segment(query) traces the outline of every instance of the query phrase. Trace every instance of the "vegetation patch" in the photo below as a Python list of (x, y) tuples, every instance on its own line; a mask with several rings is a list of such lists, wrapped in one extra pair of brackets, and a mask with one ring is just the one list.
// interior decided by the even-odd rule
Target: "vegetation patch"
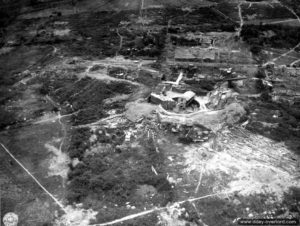
[[(103, 81), (99, 81), (88, 77), (80, 79), (77, 76), (61, 77), (52, 72), (51, 75), (47, 75), (42, 78), (43, 85), (40, 92), (45, 95), (49, 95), (64, 107), (65, 113), (72, 113), (76, 112), (76, 114), (72, 115), (72, 121), (74, 125), (83, 124), (94, 122), (106, 116), (106, 110), (108, 110), (112, 107), (116, 107), (116, 103), (114, 106), (106, 105), (104, 106), (103, 101), (116, 95), (123, 94), (128, 94), (132, 93), (133, 89), (132, 85), (128, 84), (129, 83), (113, 82), (107, 83)], [(119, 103), (119, 107), (123, 106), (126, 103)]]
[(250, 45), (252, 53), (256, 55), (260, 53), (263, 48), (268, 47), (290, 49), (296, 46), (300, 41), (300, 28), (277, 25), (245, 25), (242, 30), (241, 35), (244, 41), (245, 41)]
[[(128, 214), (132, 208), (126, 209), (128, 203), (135, 208), (142, 210), (147, 205), (163, 206), (172, 201), (174, 197), (170, 183), (166, 180), (166, 174), (164, 171), (164, 153), (156, 151), (155, 144), (151, 138), (147, 138), (147, 134), (144, 134), (137, 139), (137, 143), (134, 145), (123, 143), (124, 139), (124, 135), (121, 130), (108, 129), (100, 129), (92, 133), (98, 138), (88, 141), (86, 140), (89, 130), (78, 130), (72, 142), (72, 146), (77, 149), (76, 145), (80, 145), (82, 152), (73, 156), (80, 156), (81, 161), (75, 167), (71, 167), (71, 170), (69, 174), (68, 199), (70, 203), (77, 202), (82, 202), (89, 207), (96, 207), (101, 203), (109, 208), (116, 205), (115, 209), (118, 213), (118, 219), (123, 214)], [(87, 146), (94, 147), (94, 150), (87, 155), (83, 153)], [(101, 217), (100, 221), (109, 220), (113, 220), (115, 216), (106, 215), (106, 218)], [(154, 188), (144, 194), (141, 190), (142, 187), (150, 187)], [(91, 196), (98, 201), (91, 201)], [(82, 138), (82, 143), (77, 140)], [(69, 152), (72, 152), (72, 148), (70, 148)]]
[(270, 5), (264, 4), (252, 4), (250, 8), (248, 4), (244, 4), (242, 7), (243, 15), (246, 15), (245, 18), (247, 21), (247, 16), (255, 15), (255, 19), (279, 19), (284, 19), (295, 18), (295, 15), (293, 14), (286, 8), (285, 7), (278, 4), (272, 4), (272, 8)]

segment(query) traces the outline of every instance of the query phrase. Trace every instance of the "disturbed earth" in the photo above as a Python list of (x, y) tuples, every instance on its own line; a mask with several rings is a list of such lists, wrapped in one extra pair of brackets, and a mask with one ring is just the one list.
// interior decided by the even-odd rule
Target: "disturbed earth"
[(139, 226), (224, 226), (238, 225), (241, 219), (292, 219), (295, 226), (300, 216), (300, 8), (296, 0), (268, 0), (262, 1), (226, 0), (167, 0), (162, 3), (156, 0), (72, 1), (16, 1), (0, 1), (3, 6), (0, 16), (1, 31), (0, 36), (0, 210), (1, 220), (6, 213), (12, 212), (18, 215), (19, 226), (43, 226), (132, 225)]

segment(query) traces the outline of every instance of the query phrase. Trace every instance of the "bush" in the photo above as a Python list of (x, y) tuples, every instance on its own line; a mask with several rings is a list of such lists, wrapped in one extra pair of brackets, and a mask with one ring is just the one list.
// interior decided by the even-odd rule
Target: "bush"
[(259, 55), (261, 53), (262, 49), (263, 48), (259, 45), (253, 45), (250, 49), (251, 52), (255, 55)]
[(85, 128), (80, 128), (78, 129), (73, 131), (70, 147), (69, 147), (68, 151), (70, 158), (77, 158), (80, 160), (84, 159), (83, 158), (83, 156), (87, 148), (89, 148), (89, 139), (91, 135), (91, 131), (89, 129)]
[(0, 129), (2, 129), (6, 127), (7, 126), (14, 124), (16, 121), (16, 117), (14, 113), (13, 112), (9, 112), (2, 106), (0, 106)]

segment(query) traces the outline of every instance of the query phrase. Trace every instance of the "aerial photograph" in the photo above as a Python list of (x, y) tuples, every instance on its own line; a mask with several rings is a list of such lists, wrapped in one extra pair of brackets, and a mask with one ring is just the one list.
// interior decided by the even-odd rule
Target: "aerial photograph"
[(299, 225), (300, 215), (300, 0), (0, 0), (0, 226), (188, 226)]

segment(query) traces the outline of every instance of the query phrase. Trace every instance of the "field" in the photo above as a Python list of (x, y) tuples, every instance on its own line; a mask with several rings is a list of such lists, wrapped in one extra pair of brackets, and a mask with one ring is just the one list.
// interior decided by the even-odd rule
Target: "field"
[[(121, 225), (132, 226), (235, 225), (239, 218), (299, 217), (299, 147), (299, 120), (298, 81), (296, 76), (284, 76), (287, 69), (278, 66), (295, 63), (298, 59), (299, 26), (286, 26), (295, 21), (285, 21), (296, 16), (285, 8), (268, 2), (256, 4), (221, 1), (145, 1), (144, 9), (140, 10), (140, 1), (80, 1), (72, 6), (69, 2), (61, 2), (52, 8), (45, 4), (39, 4), (25, 8), (16, 21), (6, 27), (0, 55), (0, 146), (1, 219), (6, 212), (15, 212), (20, 217), (19, 225), (30, 226), (66, 226)], [(169, 110), (169, 122), (159, 115), (161, 107), (151, 101), (150, 95), (154, 93), (164, 96), (170, 83), (173, 91), (182, 94), (192, 90), (203, 109), (187, 104), (184, 114), (178, 109)], [(220, 61), (175, 59), (175, 49), (197, 48), (204, 53), (215, 51), (214, 56)], [(196, 115), (197, 122), (190, 123), (191, 115)], [(55, 10), (61, 13), (50, 16)], [(269, 65), (263, 64), (273, 62), (275, 66)]]
[(280, 19), (282, 20), (287, 19), (296, 18), (294, 14), (289, 11), (288, 9), (283, 6), (279, 4), (267, 4), (263, 5), (259, 4), (252, 4), (250, 8), (248, 4), (246, 4), (242, 6), (243, 16), (246, 21), (250, 21), (254, 19), (261, 20), (266, 20), (268, 19), (273, 20)]

